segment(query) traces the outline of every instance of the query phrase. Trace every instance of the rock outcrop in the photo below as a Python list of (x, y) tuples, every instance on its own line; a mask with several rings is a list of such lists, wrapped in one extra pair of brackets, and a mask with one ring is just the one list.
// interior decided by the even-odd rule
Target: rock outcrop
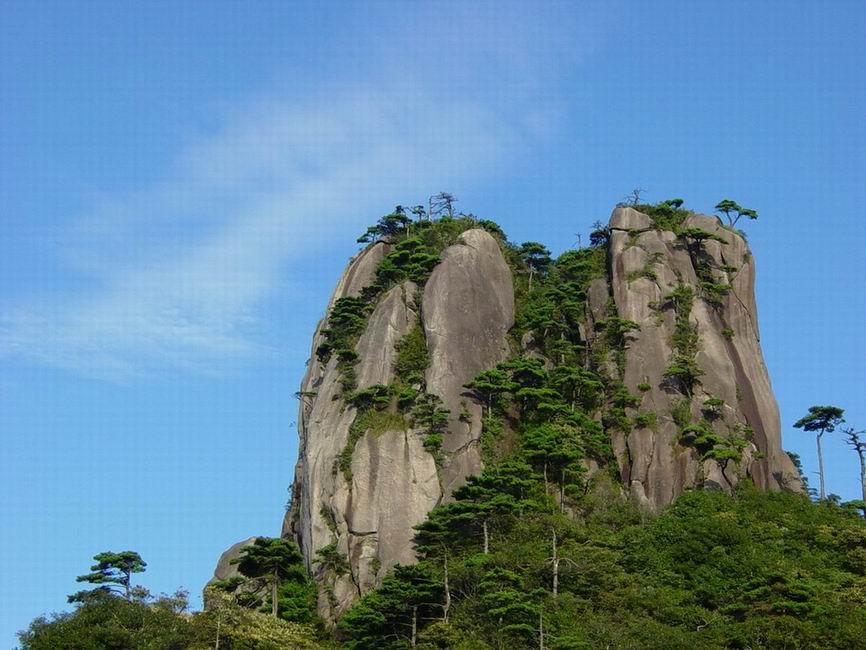
[[(319, 612), (334, 621), (360, 595), (377, 584), (392, 566), (414, 562), (413, 527), (422, 522), (428, 512), (471, 474), (480, 471), (480, 408), (465, 397), (463, 384), (507, 356), (506, 336), (513, 323), (512, 277), (496, 240), (482, 229), (464, 231), (458, 242), (445, 250), (422, 292), (410, 281), (394, 287), (380, 297), (355, 347), (357, 390), (393, 382), (397, 343), (421, 320), (431, 361), (426, 376), (427, 392), (438, 395), (451, 413), (439, 467), (417, 431), (407, 427), (364, 432), (351, 448), (351, 472), (337, 471), (339, 460), (350, 439), (350, 430), (357, 415), (356, 409), (345, 401), (336, 357), (322, 364), (314, 353), (323, 340), (324, 319), (317, 328), (307, 372), (302, 385), (299, 424), (301, 442), (293, 492), (293, 506), (286, 519), (283, 534), (297, 538), (309, 568), (321, 586)], [(364, 287), (373, 284), (376, 267), (389, 246), (380, 242), (366, 249), (352, 261), (337, 286), (328, 309), (340, 298), (359, 295)], [(316, 552), (330, 545), (336, 554), (348, 561), (345, 573), (326, 568), (316, 559)]]
[[(319, 585), (319, 611), (333, 622), (362, 594), (377, 585), (393, 565), (414, 562), (413, 528), (472, 475), (481, 473), (481, 407), (463, 387), (479, 373), (520, 352), (554, 365), (534, 342), (532, 331), (510, 339), (515, 317), (514, 280), (499, 241), (487, 231), (475, 228), (463, 232), (429, 273), (370, 292), (395, 245), (382, 241), (370, 245), (351, 261), (339, 281), (313, 339), (311, 355), (301, 389), (298, 421), (300, 442), (291, 509), (285, 517), (282, 535), (298, 541), (308, 568)], [(651, 217), (631, 208), (617, 208), (610, 217), (606, 275), (585, 284), (586, 318), (575, 338), (595, 350), (609, 344), (605, 331), (612, 317), (635, 323), (623, 349), (610, 350), (596, 363), (608, 386), (623, 386), (633, 395), (618, 426), (607, 426), (625, 491), (648, 511), (658, 512), (691, 486), (731, 490), (746, 476), (765, 489), (801, 489), (797, 471), (781, 447), (779, 413), (760, 348), (754, 292), (754, 261), (745, 240), (714, 217), (691, 215), (680, 225), (679, 234), (655, 228)], [(395, 392), (377, 424), (371, 424), (345, 384), (345, 367), (335, 354), (316, 354), (327, 338), (328, 317), (339, 299), (369, 296), (362, 330), (351, 342), (354, 392), (390, 386), (436, 395), (450, 415), (439, 451), (425, 445), (424, 430), (414, 429), (405, 411), (397, 412)], [(400, 341), (423, 332), (428, 360), (426, 371), (408, 383), (394, 375)], [(682, 328), (688, 329), (693, 381), (677, 384), (670, 368), (682, 355)], [(694, 443), (683, 435), (690, 423), (700, 423), (726, 453)], [(216, 577), (224, 580), (234, 568), (229, 562), (250, 539), (230, 548), (221, 558)], [(600, 458), (589, 462), (591, 473), (599, 471)], [(679, 290), (688, 300), (672, 298)]]
[[(624, 383), (631, 393), (640, 396), (640, 405), (629, 413), (652, 412), (658, 417), (654, 424), (612, 436), (624, 484), (639, 503), (657, 512), (685, 490), (700, 484), (730, 490), (746, 475), (764, 489), (800, 488), (798, 474), (788, 456), (782, 451), (779, 412), (761, 352), (754, 295), (755, 263), (742, 236), (728, 229), (715, 217), (693, 214), (682, 223), (683, 230), (698, 229), (715, 236), (690, 247), (672, 232), (652, 229), (650, 217), (630, 208), (617, 208), (610, 219), (609, 283), (618, 315), (639, 325), (625, 351)], [(687, 318), (698, 335), (698, 351), (693, 358), (701, 373), (689, 399), (664, 376), (674, 356), (675, 312), (668, 297), (681, 284), (690, 288), (694, 295)], [(707, 416), (706, 400), (722, 400), (723, 404), (712, 407), (713, 428), (724, 438), (745, 440), (741, 458), (724, 464), (712, 459), (701, 460), (697, 451), (681, 443), (681, 428), (672, 415), (678, 405), (695, 422)], [(707, 273), (713, 274), (713, 282), (723, 288), (708, 300), (701, 284)]]
[(214, 571), (214, 580), (221, 581), (227, 581), (237, 577), (242, 577), (236, 565), (232, 562), (241, 557), (241, 551), (244, 547), (253, 545), (258, 538), (254, 536), (236, 543), (231, 546), (222, 553), (218, 561)]

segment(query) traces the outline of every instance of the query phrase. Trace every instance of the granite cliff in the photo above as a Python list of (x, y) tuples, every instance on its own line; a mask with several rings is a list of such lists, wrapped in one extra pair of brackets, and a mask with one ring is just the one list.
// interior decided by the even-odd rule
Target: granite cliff
[[(744, 238), (717, 218), (668, 207), (660, 216), (647, 206), (615, 208), (608, 226), (596, 229), (591, 248), (565, 254), (549, 267), (526, 260), (494, 224), (464, 217), (409, 225), (402, 231), (384, 233), (352, 259), (338, 283), (313, 338), (311, 354), (299, 394), (299, 451), (291, 507), (284, 521), (282, 536), (295, 538), (319, 587), (319, 613), (334, 622), (363, 594), (378, 585), (392, 566), (414, 563), (413, 529), (501, 450), (521, 445), (514, 436), (529, 398), (500, 407), (501, 425), (493, 428), (490, 408), (468, 385), (483, 371), (509, 368), (508, 360), (525, 359), (546, 376), (567, 362), (596, 379), (600, 398), (586, 405), (587, 420), (604, 438), (582, 461), (581, 483), (589, 490), (600, 476), (618, 476), (621, 493), (648, 511), (659, 512), (685, 490), (696, 487), (731, 491), (745, 478), (768, 490), (801, 490), (798, 473), (782, 448), (778, 409), (761, 353), (754, 295), (755, 264)], [(539, 386), (530, 389), (565, 402), (565, 389)], [(504, 394), (519, 395), (514, 376)], [(568, 508), (563, 488), (560, 507)]]

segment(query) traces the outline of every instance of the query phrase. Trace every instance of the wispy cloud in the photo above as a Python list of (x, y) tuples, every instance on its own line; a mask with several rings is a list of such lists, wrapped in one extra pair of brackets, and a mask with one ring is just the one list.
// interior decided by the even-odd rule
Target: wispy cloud
[[(431, 188), (460, 187), (498, 173), (540, 138), (550, 134), (561, 111), (555, 83), (587, 48), (568, 43), (568, 30), (506, 11), (491, 17), (465, 16), (449, 30), (443, 53), (417, 57), (406, 66), (371, 65), (367, 78), (322, 85), (314, 95), (301, 99), (275, 92), (269, 97), (248, 100), (225, 114), (219, 129), (186, 141), (162, 180), (128, 195), (97, 197), (92, 210), (75, 221), (64, 255), (70, 271), (88, 279), (89, 288), (38, 303), (7, 306), (0, 320), (0, 354), (11, 354), (101, 377), (120, 379), (166, 366), (207, 372), (215, 360), (268, 353), (268, 347), (257, 333), (264, 317), (260, 308), (285, 279), (285, 270), (326, 249), (329, 241), (401, 197), (421, 196)], [(479, 17), (493, 22), (473, 27), (487, 37), (469, 41), (467, 33)], [(498, 74), (496, 84), (484, 75)], [(412, 37), (408, 30), (395, 40)]]

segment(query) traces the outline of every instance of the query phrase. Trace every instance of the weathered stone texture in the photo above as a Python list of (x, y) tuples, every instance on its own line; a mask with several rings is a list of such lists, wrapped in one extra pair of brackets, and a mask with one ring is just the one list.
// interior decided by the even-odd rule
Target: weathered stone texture
[[(419, 305), (431, 360), (427, 375), (427, 391), (440, 396), (452, 413), (443, 448), (444, 465), (438, 471), (432, 455), (424, 449), (421, 432), (396, 430), (364, 434), (353, 447), (350, 483), (335, 465), (347, 442), (356, 412), (342, 398), (336, 359), (322, 365), (314, 355), (322, 340), (323, 319), (317, 328), (307, 374), (302, 385), (302, 403), (298, 420), (301, 440), (291, 511), (286, 518), (282, 534), (298, 539), (306, 561), (320, 585), (319, 609), (323, 616), (333, 621), (364, 592), (377, 585), (391, 566), (414, 562), (413, 527), (424, 520), (427, 513), (470, 474), (480, 471), (480, 409), (464, 396), (463, 384), (507, 356), (506, 336), (513, 322), (512, 277), (495, 238), (483, 230), (467, 230), (456, 244), (445, 250), (420, 297), (418, 287), (409, 281), (389, 290), (379, 300), (355, 348), (359, 358), (355, 367), (358, 389), (392, 382), (397, 342), (419, 323)], [(342, 296), (357, 295), (364, 286), (372, 284), (376, 266), (387, 250), (381, 242), (363, 251), (349, 266), (337, 286), (328, 308)], [(351, 573), (339, 577), (324, 575), (315, 560), (315, 552), (331, 542), (348, 561)]]
[(480, 472), (481, 407), (467, 396), (464, 386), (481, 371), (492, 367), (508, 357), (507, 334), (514, 321), (513, 278), (495, 239), (484, 230), (474, 229), (463, 233), (458, 244), (447, 248), (425, 287), (422, 304), (423, 321), (430, 357), (430, 364), (426, 377), (428, 391), (440, 396), (451, 412), (448, 431), (443, 446), (446, 458), (442, 471), (442, 483), (445, 494), (449, 494), (464, 481), (465, 477)]
[[(716, 282), (733, 286), (721, 306), (713, 306), (700, 296), (700, 284), (689, 252), (673, 233), (648, 230), (638, 233), (613, 228), (643, 222), (618, 208), (611, 218), (610, 284), (619, 315), (641, 325), (627, 349), (624, 382), (631, 392), (642, 397), (641, 406), (633, 411), (655, 411), (659, 417), (656, 429), (638, 428), (627, 434), (615, 434), (613, 441), (623, 480), (637, 501), (655, 512), (667, 505), (684, 490), (699, 484), (729, 490), (746, 475), (762, 488), (799, 488), (798, 474), (782, 448), (778, 410), (760, 348), (754, 294), (754, 264), (747, 246), (740, 236), (724, 228), (717, 218), (701, 215), (690, 216), (683, 226), (700, 228), (721, 237), (727, 244), (709, 240), (703, 248), (713, 264)], [(722, 416), (713, 426), (719, 434), (728, 435), (742, 425), (749, 425), (755, 432), (739, 464), (729, 463), (725, 474), (714, 460), (701, 462), (694, 450), (678, 445), (680, 430), (671, 417), (672, 407), (684, 397), (665, 383), (663, 375), (670, 362), (675, 323), (673, 309), (664, 307), (665, 299), (680, 281), (693, 287), (696, 295), (689, 318), (697, 327), (701, 344), (695, 358), (703, 373), (692, 400), (692, 419), (701, 420), (703, 400), (713, 396), (725, 400)], [(642, 393), (636, 387), (647, 382), (652, 389)], [(722, 334), (727, 327), (734, 331), (731, 341)], [(656, 278), (644, 277), (649, 269)]]

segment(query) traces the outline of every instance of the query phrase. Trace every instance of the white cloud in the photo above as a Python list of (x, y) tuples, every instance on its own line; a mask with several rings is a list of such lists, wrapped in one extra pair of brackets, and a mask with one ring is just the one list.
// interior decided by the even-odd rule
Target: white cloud
[[(532, 142), (553, 132), (556, 116), (561, 112), (555, 86), (559, 68), (556, 63), (564, 48), (562, 33), (548, 24), (551, 43), (533, 40), (544, 36), (530, 19), (524, 29), (513, 15), (498, 18), (500, 25), (474, 44), (466, 33), (468, 27), (453, 28), (441, 54), (417, 58), (412, 68), (374, 67), (368, 78), (335, 91), (336, 83), (311, 98), (273, 97), (250, 102), (227, 116), (217, 132), (192, 137), (178, 153), (162, 181), (129, 195), (100, 197), (93, 210), (76, 222), (65, 256), (71, 271), (90, 279), (90, 289), (36, 304), (17, 304), (0, 317), (0, 354), (15, 354), (48, 364), (116, 380), (167, 366), (207, 371), (214, 360), (267, 353), (268, 349), (256, 334), (262, 305), (279, 287), (285, 269), (327, 249), (329, 238), (345, 237), (345, 225), (356, 228), (399, 199), (422, 196), (433, 188), (455, 188), (489, 178), (521, 155)], [(509, 85), (498, 88), (485, 74), (502, 73)], [(577, 47), (558, 66), (574, 64)], [(449, 69), (460, 71), (453, 85), (447, 85)]]

